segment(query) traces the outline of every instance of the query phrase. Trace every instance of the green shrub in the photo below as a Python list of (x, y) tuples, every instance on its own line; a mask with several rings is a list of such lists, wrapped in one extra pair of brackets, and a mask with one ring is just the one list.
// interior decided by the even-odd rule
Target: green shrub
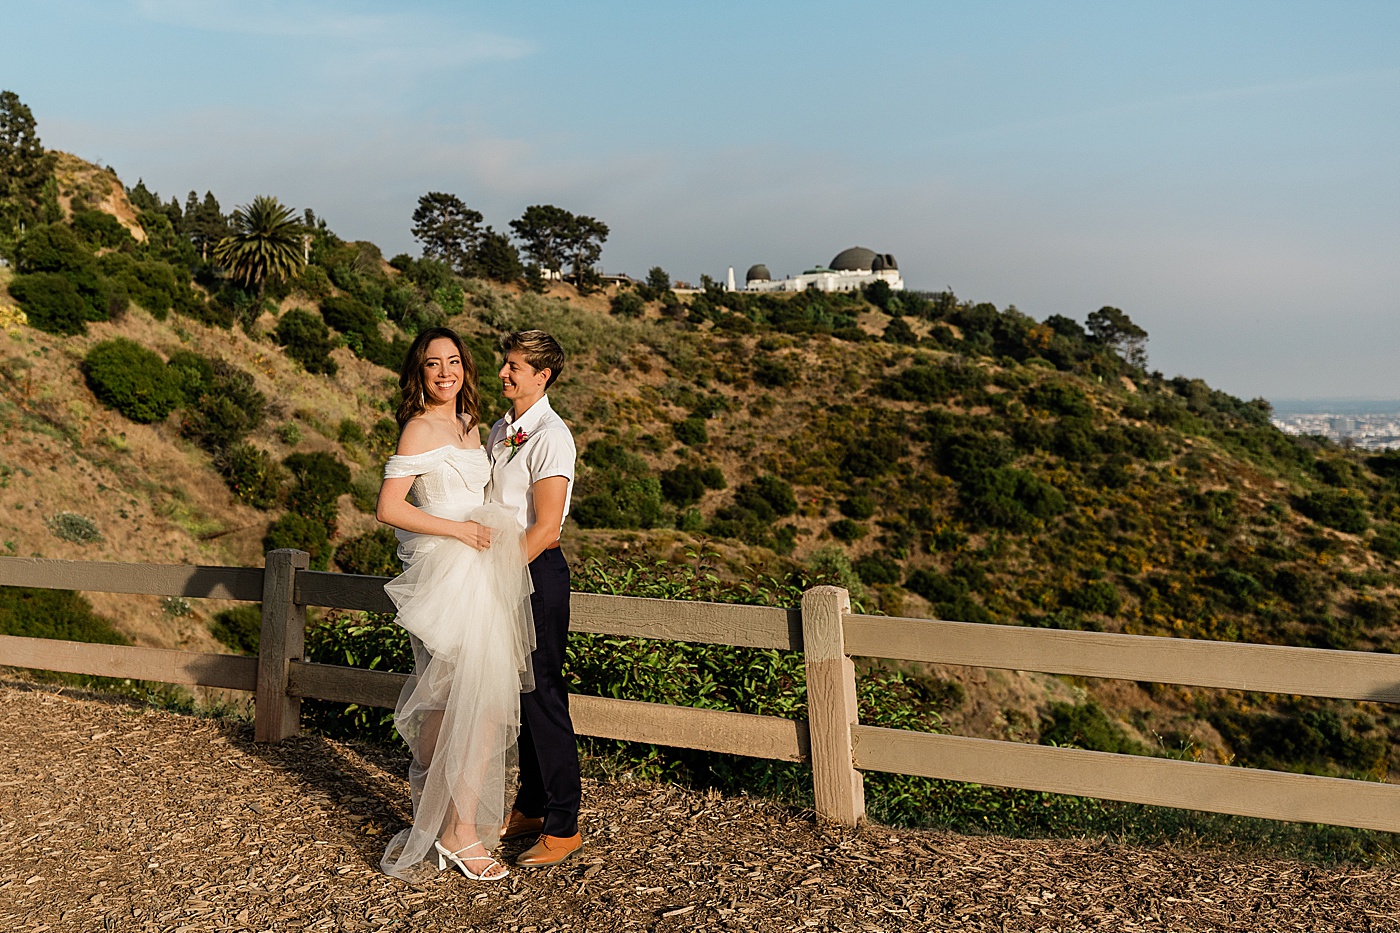
[(45, 523), (51, 533), (63, 540), (83, 544), (102, 542), (104, 538), (94, 521), (90, 518), (74, 512), (62, 511), (46, 518)]
[(690, 505), (698, 501), (704, 494), (706, 486), (701, 475), (701, 470), (689, 464), (681, 464), (673, 468), (662, 472), (660, 479), (660, 489), (666, 501), (681, 507)]
[(625, 443), (606, 438), (591, 442), (579, 459), (590, 469), (581, 476), (571, 515), (582, 528), (654, 528), (666, 523), (661, 481), (651, 474), (645, 460)]
[(261, 425), (265, 417), (266, 399), (256, 388), (253, 376), (222, 360), (211, 360), (212, 377), (208, 386), (185, 412), (181, 427), (182, 433), (208, 450), (215, 453), (239, 444), (250, 433)]
[(8, 285), (9, 292), (25, 312), (30, 325), (42, 331), (64, 336), (86, 332), (86, 303), (74, 285), (65, 275), (55, 272), (40, 272), (15, 276)]
[(136, 423), (151, 423), (164, 419), (182, 400), (181, 393), (165, 363), (157, 354), (126, 338), (116, 338), (95, 344), (83, 360), (82, 370), (88, 384), (100, 401)]
[(323, 522), (294, 513), (288, 513), (272, 524), (263, 540), (264, 551), (277, 549), (290, 548), (306, 551), (310, 556), (310, 569), (327, 570), (331, 549), (327, 527)]
[(78, 593), (70, 591), (16, 587), (0, 587), (0, 635), (56, 639), (91, 643), (125, 645), (131, 642), (113, 627), (110, 621), (95, 613), (87, 599)]
[(181, 392), (186, 404), (195, 404), (204, 393), (213, 391), (215, 384), (215, 368), (214, 361), (192, 351), (178, 350), (171, 355), (166, 365), (173, 382)]
[(865, 526), (845, 517), (829, 524), (829, 530), (833, 537), (841, 541), (850, 542), (863, 537), (869, 532)]
[(319, 521), (332, 536), (336, 530), (339, 497), (352, 491), (350, 469), (331, 454), (324, 452), (293, 453), (284, 459), (283, 466), (294, 476), (293, 484), (287, 496), (287, 506), (290, 512)]
[(338, 364), (329, 355), (334, 346), (326, 323), (319, 317), (304, 309), (291, 309), (285, 313), (279, 321), (275, 331), (278, 343), (284, 347), (288, 355), (303, 366), (309, 373), (333, 376), (338, 372)]
[(77, 236), (89, 246), (95, 248), (110, 248), (135, 247), (135, 242), (127, 228), (114, 216), (106, 212), (95, 210), (76, 210), (72, 217), (72, 227)]
[(392, 529), (383, 527), (346, 540), (337, 547), (334, 557), (335, 562), (344, 573), (374, 576), (395, 576), (402, 572), (402, 566), (397, 555), (397, 537)]
[(871, 585), (892, 584), (898, 583), (902, 575), (902, 571), (898, 562), (882, 554), (869, 554), (855, 561), (853, 567), (855, 572), (865, 584)]
[(1091, 701), (1084, 704), (1052, 703), (1040, 723), (1040, 743), (1122, 754), (1143, 754), (1147, 751), (1141, 744), (1131, 739), (1118, 724), (1112, 721), (1098, 704)]
[(211, 634), (220, 642), (237, 653), (248, 655), (256, 655), (259, 649), (262, 615), (260, 603), (228, 609), (216, 613), (209, 627)]
[(798, 373), (790, 366), (782, 360), (767, 356), (759, 356), (753, 362), (753, 376), (755, 381), (762, 386), (773, 388), (785, 387), (793, 384), (798, 381)]
[(1068, 509), (1062, 494), (1047, 482), (1026, 471), (1009, 468), (999, 468), (965, 478), (958, 487), (964, 514), (971, 525), (1021, 531), (1027, 531)]
[(610, 299), (610, 307), (611, 313), (625, 317), (634, 318), (640, 317), (645, 309), (645, 301), (635, 290), (625, 290), (619, 292)]
[(847, 518), (857, 520), (865, 520), (870, 518), (874, 515), (876, 507), (875, 499), (867, 495), (859, 494), (843, 499), (839, 506), (841, 514)]
[(1400, 526), (1392, 524), (1385, 524), (1376, 526), (1375, 533), (1370, 542), (1370, 548), (1377, 553), (1392, 560), (1400, 558)]
[(1064, 594), (1061, 601), (1074, 608), (1086, 612), (1114, 616), (1121, 609), (1122, 598), (1115, 584), (1105, 580), (1100, 580), (1083, 585)]
[(1329, 489), (1311, 493), (1301, 497), (1295, 502), (1296, 509), (1320, 524), (1351, 534), (1360, 534), (1368, 528), (1370, 523), (1365, 497), (1360, 494), (1349, 490), (1333, 490)]
[(676, 423), (672, 427), (676, 439), (682, 443), (693, 447), (708, 443), (708, 433), (704, 418), (692, 415)]
[(240, 500), (258, 509), (267, 510), (277, 505), (287, 484), (286, 472), (269, 453), (251, 444), (240, 443), (219, 452), (214, 459), (214, 466), (224, 478), (229, 487)]
[(888, 398), (907, 401), (938, 402), (946, 401), (959, 393), (984, 386), (987, 378), (985, 372), (977, 367), (955, 360), (938, 366), (914, 364), (897, 375), (877, 383), (876, 391)]
[(24, 273), (49, 272), (72, 273), (90, 272), (94, 267), (94, 257), (91, 251), (84, 246), (72, 229), (60, 224), (31, 226), (16, 246), (17, 270)]

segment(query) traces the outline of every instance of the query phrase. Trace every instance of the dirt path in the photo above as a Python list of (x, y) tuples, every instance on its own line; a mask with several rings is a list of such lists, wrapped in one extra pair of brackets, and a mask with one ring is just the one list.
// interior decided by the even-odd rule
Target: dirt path
[(760, 801), (620, 782), (585, 785), (587, 845), (577, 859), (546, 873), (517, 870), (505, 884), (472, 883), (454, 874), (436, 875), (417, 890), (377, 872), (382, 842), (407, 818), (403, 760), (376, 750), (308, 736), (271, 747), (253, 746), (247, 724), (157, 712), (118, 700), (77, 696), (14, 680), (0, 680), (0, 931), (92, 931), (495, 930), (518, 933), (675, 930), (813, 931), (978, 930), (1400, 930), (1400, 872), (1380, 869), (1325, 869), (1283, 861), (1244, 861), (1192, 850), (1137, 849), (1094, 841), (1032, 841), (867, 827), (847, 832), (816, 825), (810, 815)]

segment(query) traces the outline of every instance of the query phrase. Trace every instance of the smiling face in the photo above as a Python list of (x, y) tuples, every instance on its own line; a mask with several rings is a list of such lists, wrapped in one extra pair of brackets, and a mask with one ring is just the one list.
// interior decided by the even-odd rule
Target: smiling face
[(422, 366), (424, 389), (428, 404), (450, 404), (461, 390), (464, 380), (464, 368), (462, 359), (455, 343), (450, 339), (444, 337), (432, 340), (427, 346)]
[(502, 394), (511, 402), (518, 417), (544, 395), (550, 376), (550, 369), (535, 370), (526, 360), (523, 352), (516, 350), (508, 353), (498, 374), (502, 381)]

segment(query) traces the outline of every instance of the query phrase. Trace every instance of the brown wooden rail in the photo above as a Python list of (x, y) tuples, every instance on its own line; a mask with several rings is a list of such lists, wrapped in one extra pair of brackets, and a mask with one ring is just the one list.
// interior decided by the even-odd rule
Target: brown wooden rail
[[(865, 814), (861, 771), (880, 771), (1251, 816), (1400, 831), (1400, 786), (879, 728), (858, 724), (853, 656), (940, 663), (1358, 700), (1400, 702), (1400, 656), (1352, 652), (852, 615), (845, 590), (821, 586), (805, 593), (800, 610), (578, 594), (571, 597), (573, 631), (805, 652), (808, 690), (807, 722), (583, 695), (571, 696), (571, 711), (579, 734), (812, 764), (817, 810), (825, 817), (852, 825)], [(0, 636), (0, 665), (253, 691), (257, 740), (275, 741), (297, 733), (302, 697), (393, 708), (406, 675), (312, 663), (304, 659), (305, 611), (310, 606), (392, 612), (380, 578), (309, 571), (303, 551), (271, 551), (265, 568), (193, 567), (0, 558), (0, 585), (262, 601), (262, 642), (258, 658)]]

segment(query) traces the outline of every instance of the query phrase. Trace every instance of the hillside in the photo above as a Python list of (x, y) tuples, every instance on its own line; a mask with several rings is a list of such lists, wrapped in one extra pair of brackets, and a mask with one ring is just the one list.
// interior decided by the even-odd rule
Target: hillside
[[(711, 568), (730, 587), (760, 578), (842, 581), (871, 612), (997, 623), (1395, 651), (1400, 458), (1368, 456), (1276, 432), (1263, 402), (1243, 402), (1197, 381), (1147, 371), (1141, 330), (1111, 307), (1082, 324), (937, 295), (748, 296), (709, 289), (693, 296), (590, 294), (460, 279), (435, 262), (383, 257), (373, 244), (345, 242), (320, 223), (306, 270), (261, 298), (227, 281), (199, 254), (180, 208), (65, 155), (56, 174), (64, 220), (31, 230), (19, 248), (30, 261), (0, 275), (31, 323), (9, 325), (1, 342), (0, 544), (8, 554), (105, 560), (257, 564), (267, 541), (306, 545), (340, 568), (369, 573), (388, 565), (370, 510), (382, 460), (392, 445), (393, 363), (415, 328), (443, 319), (470, 338), (490, 412), (502, 410), (494, 384), (494, 339), (511, 328), (542, 327), (561, 339), (570, 361), (551, 398), (577, 431), (583, 460), (564, 544), (575, 564), (656, 574), (657, 562)], [(1385, 778), (1400, 723), (1386, 708), (999, 672), (912, 670), (953, 731)], [(139, 424), (100, 401), (90, 353), (115, 337), (133, 341), (174, 374), (170, 407)], [(94, 607), (141, 644), (210, 648), (213, 607), (94, 594)], [(79, 321), (63, 318), (34, 296), (44, 274), (89, 283)], [(238, 390), (259, 416), (237, 421), (219, 395)]]

